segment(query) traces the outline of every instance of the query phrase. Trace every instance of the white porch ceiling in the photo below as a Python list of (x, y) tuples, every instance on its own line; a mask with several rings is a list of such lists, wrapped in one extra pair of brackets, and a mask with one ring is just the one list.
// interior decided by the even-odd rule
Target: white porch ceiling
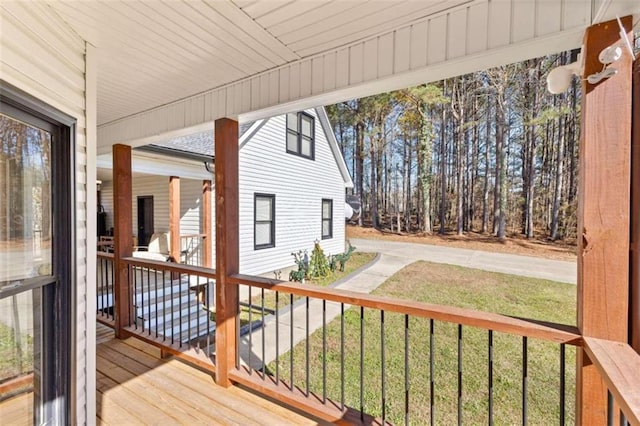
[(221, 86), (299, 59), (347, 44), (429, 15), (447, 10), (472, 0), (331, 0), (260, 1), (236, 0), (66, 1), (52, 0), (50, 4), (83, 38), (98, 47), (99, 78), (98, 83), (98, 123), (101, 124)]
[(244, 120), (253, 120), (289, 110), (321, 105), (395, 89), (579, 46), (584, 28), (595, 20), (608, 19), (616, 15), (640, 12), (640, 1), (636, 0), (146, 0), (91, 0), (85, 1), (47, 0), (49, 5), (82, 37), (97, 47), (99, 152), (105, 152), (115, 142), (138, 145), (167, 133), (190, 127), (206, 125), (218, 117), (243, 115)]

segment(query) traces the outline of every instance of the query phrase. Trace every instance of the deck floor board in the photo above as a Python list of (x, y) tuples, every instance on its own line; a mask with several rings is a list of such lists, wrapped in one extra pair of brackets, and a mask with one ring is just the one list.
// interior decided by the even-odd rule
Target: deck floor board
[(271, 424), (284, 425), (307, 425), (318, 424), (317, 420), (305, 416), (238, 387), (225, 389), (216, 385), (210, 374), (188, 365), (176, 359), (161, 359), (158, 349), (134, 338), (124, 340), (108, 339), (108, 333), (99, 329), (99, 334), (104, 337), (97, 347), (97, 422), (104, 425), (135, 424), (186, 424), (233, 425)]

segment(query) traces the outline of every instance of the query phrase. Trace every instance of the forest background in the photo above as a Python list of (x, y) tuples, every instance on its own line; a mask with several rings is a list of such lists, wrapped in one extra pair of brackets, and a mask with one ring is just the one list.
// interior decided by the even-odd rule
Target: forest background
[(345, 102), (327, 107), (341, 150), (354, 179), (353, 193), (360, 197), (363, 211), (358, 223), (398, 232), (415, 233), (458, 233), (477, 232), (495, 235), (499, 239), (517, 236), (574, 242), (576, 234), (578, 143), (580, 135), (580, 82), (575, 78), (568, 91), (559, 95), (551, 95), (546, 89), (546, 77), (549, 71), (574, 60), (577, 52), (564, 52), (398, 91)]

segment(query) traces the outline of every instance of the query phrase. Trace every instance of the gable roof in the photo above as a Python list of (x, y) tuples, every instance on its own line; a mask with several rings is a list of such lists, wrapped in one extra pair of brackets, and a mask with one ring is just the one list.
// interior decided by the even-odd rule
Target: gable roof
[[(136, 149), (148, 151), (186, 158), (205, 161), (214, 159), (214, 131), (204, 131), (185, 136), (176, 137), (168, 140), (147, 145)], [(324, 132), (327, 138), (331, 151), (338, 167), (346, 187), (353, 188), (353, 183), (329, 121), (326, 111), (324, 107), (317, 107), (315, 110)], [(260, 120), (239, 123), (239, 137), (240, 149), (244, 145), (253, 134), (268, 120)]]
[[(147, 145), (147, 147), (151, 147), (153, 151), (159, 152), (165, 150), (173, 153), (177, 155), (184, 152), (188, 158), (192, 156), (189, 154), (195, 154), (199, 156), (214, 158), (214, 135), (212, 130), (210, 130), (174, 138), (159, 142)], [(241, 138), (251, 127), (255, 122), (251, 121), (239, 124), (239, 137)]]

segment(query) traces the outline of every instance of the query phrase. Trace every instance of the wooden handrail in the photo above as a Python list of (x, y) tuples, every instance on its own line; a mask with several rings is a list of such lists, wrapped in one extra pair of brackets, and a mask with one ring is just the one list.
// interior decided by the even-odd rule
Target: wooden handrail
[(114, 258), (114, 254), (113, 253), (97, 251), (97, 257), (100, 258), (108, 259), (112, 259)]
[(126, 258), (120, 259), (128, 265), (159, 270), (184, 274), (196, 275), (212, 279), (216, 279), (217, 277), (215, 269), (182, 264), (170, 262), (157, 261), (139, 258), (128, 257)]
[(180, 238), (206, 238), (206, 234), (186, 234), (184, 235), (180, 235)]
[(511, 317), (499, 314), (449, 306), (436, 305), (408, 300), (373, 295), (307, 284), (303, 285), (296, 283), (246, 275), (238, 274), (231, 277), (229, 282), (237, 284), (249, 285), (275, 291), (364, 307), (431, 319), (517, 335), (541, 339), (558, 343), (563, 343), (582, 347), (582, 338), (577, 327)]
[(583, 337), (585, 350), (589, 358), (595, 365), (624, 414), (632, 425), (640, 425), (640, 383), (637, 378), (640, 373), (640, 356), (632, 347), (625, 343), (587, 337)]

